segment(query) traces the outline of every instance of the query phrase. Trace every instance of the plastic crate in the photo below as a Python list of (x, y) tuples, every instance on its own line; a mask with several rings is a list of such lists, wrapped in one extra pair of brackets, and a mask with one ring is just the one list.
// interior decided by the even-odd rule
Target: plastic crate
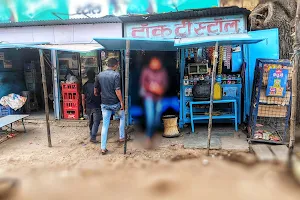
[(9, 115), (18, 114), (21, 112), (17, 110), (17, 111), (14, 110), (9, 107), (5, 107), (1, 105), (0, 106), (0, 117), (3, 117)]
[(77, 92), (64, 92), (62, 93), (63, 99), (64, 101), (68, 101), (79, 100), (80, 98), (80, 94)]
[(63, 104), (63, 108), (64, 110), (71, 109), (79, 109), (80, 107), (79, 100), (71, 100), (69, 101), (64, 101)]
[(36, 71), (25, 71), (24, 74), (26, 80), (35, 79), (36, 79)]
[(63, 115), (64, 119), (77, 120), (78, 120), (80, 115), (80, 111), (79, 108), (77, 109), (64, 109), (63, 111)]
[(79, 85), (78, 83), (70, 84), (62, 83), (61, 88), (62, 86), (62, 93), (79, 93), (80, 89)]
[(28, 91), (35, 92), (36, 92), (36, 84), (34, 83), (26, 83), (26, 87)]

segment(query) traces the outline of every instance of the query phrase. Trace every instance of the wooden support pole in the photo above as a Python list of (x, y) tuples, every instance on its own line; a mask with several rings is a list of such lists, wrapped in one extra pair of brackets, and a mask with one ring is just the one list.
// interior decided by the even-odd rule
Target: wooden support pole
[[(127, 126), (129, 122), (129, 111), (128, 113), (129, 107), (129, 98), (128, 100), (129, 92), (129, 72), (130, 54), (130, 40), (127, 40), (126, 43), (125, 61), (125, 121)], [(125, 135), (124, 150), (124, 154), (126, 154), (127, 150), (127, 131), (125, 131)]]
[(51, 136), (50, 130), (49, 117), (49, 111), (48, 98), (48, 94), (46, 80), (45, 70), (44, 57), (43, 50), (39, 49), (40, 61), (41, 70), (42, 76), (42, 80), (44, 96), (45, 106), (46, 124), (47, 128), (48, 146), (48, 147), (52, 147)]
[(297, 6), (295, 22), (295, 30), (294, 47), (293, 66), (292, 87), (292, 105), (291, 110), (290, 127), (290, 131), (289, 152), (289, 166), (291, 166), (292, 157), (295, 141), (296, 121), (297, 109), (297, 105), (298, 75), (299, 63), (300, 55), (299, 57), (300, 51), (300, 0), (297, 0)]
[(214, 56), (213, 54), (214, 58), (213, 68), (211, 74), (211, 88), (210, 99), (209, 116), (208, 132), (207, 149), (207, 156), (209, 156), (210, 144), (211, 140), (212, 124), (213, 105), (214, 89), (215, 80), (217, 64), (218, 64), (218, 51), (219, 45), (217, 41), (215, 45)]

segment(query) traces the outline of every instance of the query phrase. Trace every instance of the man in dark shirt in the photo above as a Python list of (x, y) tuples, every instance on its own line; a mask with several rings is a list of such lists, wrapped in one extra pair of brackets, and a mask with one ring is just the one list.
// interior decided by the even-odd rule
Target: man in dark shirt
[(100, 123), (102, 117), (101, 110), (101, 97), (99, 96), (95, 96), (94, 94), (94, 90), (95, 74), (94, 70), (88, 70), (87, 73), (88, 80), (83, 86), (82, 99), (82, 103), (84, 111), (84, 113), (88, 115), (89, 121), (89, 126), (91, 139), (89, 140), (93, 143), (97, 143), (96, 138)]
[(120, 119), (119, 136), (120, 142), (124, 142), (125, 134), (125, 116), (120, 83), (121, 82), (120, 78), (120, 74), (116, 71), (118, 68), (119, 62), (114, 58), (108, 59), (108, 70), (100, 73), (96, 78), (95, 85), (95, 90), (94, 88), (95, 95), (98, 95), (100, 90), (101, 98), (101, 106), (103, 117), (103, 123), (101, 135), (101, 150), (103, 155), (107, 153), (106, 147), (108, 130), (112, 113), (114, 113), (118, 115)]

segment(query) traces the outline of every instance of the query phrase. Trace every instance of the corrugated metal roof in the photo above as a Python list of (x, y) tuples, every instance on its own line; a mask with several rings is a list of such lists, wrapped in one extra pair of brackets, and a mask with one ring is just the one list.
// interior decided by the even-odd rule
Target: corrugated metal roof
[(73, 52), (91, 52), (91, 51), (104, 49), (105, 48), (101, 45), (97, 43), (91, 43), (89, 44), (54, 44), (38, 45), (32, 46), (35, 48), (45, 49), (54, 50), (64, 51)]
[(45, 20), (37, 21), (21, 22), (1, 23), (0, 24), (0, 28), (9, 27), (16, 27), (35, 26), (44, 26), (59, 25), (63, 25), (82, 24), (86, 24), (105, 23), (122, 23), (122, 21), (118, 18), (120, 17), (112, 16), (104, 16), (106, 17), (98, 18), (85, 18), (77, 19), (59, 20), (61, 19), (55, 20)]
[(244, 8), (240, 8), (235, 6), (236, 7), (221, 7), (201, 9), (194, 10), (190, 10), (175, 12), (163, 13), (159, 14), (139, 15), (134, 15), (118, 16), (120, 17), (114, 16), (107, 16), (100, 18), (87, 18), (77, 19), (57, 20), (41, 21), (19, 22), (4, 23), (0, 23), (0, 28), (9, 27), (14, 27), (37, 26), (63, 25), (82, 24), (108, 23), (128, 23), (148, 21), (167, 21), (172, 20), (187, 19), (205, 17), (211, 17), (231, 15), (249, 15), (250, 11)]

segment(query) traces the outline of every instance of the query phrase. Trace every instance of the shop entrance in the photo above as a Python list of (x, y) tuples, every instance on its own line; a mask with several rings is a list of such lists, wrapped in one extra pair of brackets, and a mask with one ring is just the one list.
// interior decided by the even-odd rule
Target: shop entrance
[[(36, 49), (1, 49), (0, 51), (3, 56), (3, 60), (0, 65), (1, 75), (1, 82), (4, 86), (1, 86), (0, 98), (8, 95), (12, 93), (27, 97), (27, 101), (21, 110), (16, 111), (16, 113), (24, 113), (29, 114), (34, 119), (44, 118), (44, 106), (45, 104), (43, 92), (39, 53)], [(46, 76), (47, 82), (47, 88), (49, 92), (48, 100), (49, 102), (50, 116), (53, 117), (53, 90), (52, 71), (50, 59), (50, 51), (44, 51)]]
[(141, 123), (142, 125), (145, 117), (144, 112), (145, 114), (145, 106), (141, 96), (141, 76), (144, 70), (148, 68), (150, 62), (152, 58), (157, 58), (162, 62), (163, 68), (167, 73), (167, 89), (163, 99), (161, 100), (162, 104), (162, 116), (167, 115), (174, 115), (179, 116), (178, 92), (180, 92), (179, 69), (179, 64), (177, 61), (177, 55), (178, 55), (176, 51), (159, 51), (161, 52), (153, 51), (132, 51), (130, 56), (131, 56), (130, 72), (129, 87), (130, 88), (129, 93), (131, 101), (130, 102), (130, 116), (131, 124)]

